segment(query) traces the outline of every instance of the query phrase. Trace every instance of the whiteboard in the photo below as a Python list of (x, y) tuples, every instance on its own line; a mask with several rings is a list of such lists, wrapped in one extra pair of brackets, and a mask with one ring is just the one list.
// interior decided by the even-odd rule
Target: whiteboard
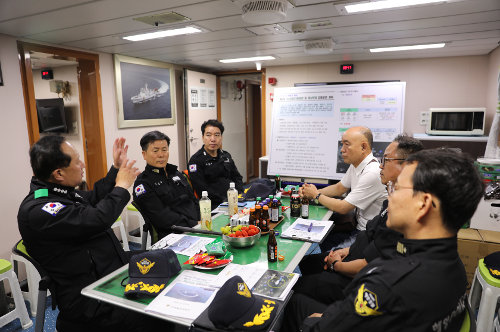
[(374, 141), (372, 151), (376, 157), (381, 158), (385, 149), (403, 129), (406, 82), (388, 82), (386, 83), (374, 83), (278, 88), (274, 89), (274, 95), (268, 169), (268, 174), (279, 174), (283, 176), (335, 179), (341, 179), (349, 167), (343, 161), (340, 151), (342, 134), (350, 127), (365, 126), (372, 130)]

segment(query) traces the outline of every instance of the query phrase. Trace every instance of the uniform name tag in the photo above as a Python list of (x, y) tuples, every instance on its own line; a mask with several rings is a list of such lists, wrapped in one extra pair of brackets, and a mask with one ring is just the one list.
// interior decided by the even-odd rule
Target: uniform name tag
[(143, 185), (144, 184), (141, 184), (137, 186), (134, 191), (135, 191), (135, 193), (137, 197), (145, 193), (146, 193), (146, 191)]
[(48, 203), (43, 206), (42, 209), (43, 210), (47, 212), (53, 216), (56, 216), (59, 211), (66, 206), (58, 202), (54, 202), (56, 203)]
[(197, 165), (195, 164), (191, 164), (193, 165), (189, 165), (189, 171), (192, 172), (196, 172), (197, 170)]
[(177, 176), (175, 176), (171, 179), (175, 182), (182, 180)]

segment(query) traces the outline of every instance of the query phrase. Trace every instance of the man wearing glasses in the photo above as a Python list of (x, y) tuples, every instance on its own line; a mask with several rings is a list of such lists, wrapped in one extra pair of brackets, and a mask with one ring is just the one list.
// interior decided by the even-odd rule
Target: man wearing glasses
[(239, 193), (243, 193), (243, 186), (242, 177), (237, 168), (229, 152), (222, 150), (221, 148), (224, 129), (223, 122), (213, 119), (204, 122), (201, 127), (204, 146), (193, 155), (189, 161), (189, 176), (195, 191), (200, 195), (203, 191), (207, 191), (212, 205), (213, 210), (222, 203), (227, 196), (227, 192), (230, 182), (235, 182), (235, 187)]
[[(386, 190), (379, 180), (378, 162), (372, 153), (373, 137), (371, 130), (366, 127), (359, 126), (350, 128), (342, 135), (342, 155), (344, 162), (350, 165), (342, 180), (338, 183), (319, 190), (312, 184), (306, 184), (301, 188), (300, 193), (335, 212), (331, 220), (336, 220), (346, 217), (341, 216), (354, 212), (357, 223), (356, 229), (339, 231), (333, 230), (320, 245), (321, 251), (327, 251), (333, 248), (344, 248), (350, 246), (354, 241), (358, 232), (365, 229), (367, 221), (375, 217), (379, 212), (383, 202), (387, 196)], [(345, 193), (350, 189), (351, 191), (344, 200), (335, 199)]]
[[(388, 200), (385, 200), (379, 214), (373, 219), (367, 222), (366, 230), (358, 233), (355, 241), (351, 246), (343, 249), (306, 256), (299, 264), (302, 276), (294, 287), (294, 292), (304, 294), (327, 305), (344, 298), (343, 291), (361, 269), (375, 259), (381, 256), (381, 252), (387, 250), (394, 250), (397, 242), (403, 235), (386, 227)], [(383, 185), (396, 181), (404, 166), (404, 160), (410, 155), (424, 149), (423, 145), (419, 140), (400, 133), (395, 139), (385, 150), (380, 166), (380, 180)]]
[(466, 306), (467, 276), (457, 251), (457, 234), (462, 225), (472, 217), (484, 192), (483, 185), (472, 159), (461, 153), (447, 149), (443, 150), (424, 150), (409, 156), (396, 183), (389, 185), (389, 197), (387, 227), (403, 234), (393, 251), (382, 251), (382, 257), (371, 262), (360, 271), (344, 291), (345, 299), (329, 305), (316, 301), (303, 294), (294, 294), (286, 308), (282, 331), (303, 331), (331, 331), (335, 332), (348, 331), (459, 331), (463, 325)]

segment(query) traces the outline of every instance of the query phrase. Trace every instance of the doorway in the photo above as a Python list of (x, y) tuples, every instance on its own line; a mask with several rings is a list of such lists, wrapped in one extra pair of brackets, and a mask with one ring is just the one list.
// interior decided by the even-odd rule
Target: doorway
[(247, 129), (246, 133), (247, 147), (247, 184), (258, 178), (259, 159), (262, 155), (262, 132), (260, 124), (262, 122), (261, 101), (261, 81), (247, 80), (245, 81), (247, 91), (246, 98), (246, 113)]
[[(75, 82), (71, 82), (76, 90), (72, 92), (73, 98), (78, 98), (79, 112), (79, 118), (72, 117), (71, 123), (67, 123), (73, 135), (78, 135), (86, 167), (85, 177), (88, 188), (91, 190), (94, 183), (105, 176), (108, 170), (107, 166), (104, 133), (99, 66), (99, 56), (95, 54), (18, 41), (18, 47), (25, 105), (30, 146), (39, 140), (40, 136), (36, 100), (41, 98), (36, 96), (34, 74), (39, 75), (37, 71), (34, 72), (33, 67), (42, 58), (47, 70), (53, 64), (66, 62), (76, 67)], [(54, 98), (62, 97), (53, 93)], [(75, 129), (79, 133), (75, 134)], [(76, 120), (76, 128), (74, 125)]]

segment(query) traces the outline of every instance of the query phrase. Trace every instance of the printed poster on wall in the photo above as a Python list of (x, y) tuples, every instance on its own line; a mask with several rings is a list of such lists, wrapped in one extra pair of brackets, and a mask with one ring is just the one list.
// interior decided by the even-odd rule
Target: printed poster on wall
[(334, 179), (341, 179), (349, 167), (343, 160), (341, 151), (343, 133), (348, 129), (355, 126), (366, 126), (372, 130), (374, 142), (372, 148), (373, 155), (380, 161), (386, 148), (403, 129), (405, 94), (406, 82), (392, 82), (386, 83), (312, 86), (288, 88), (278, 88), (274, 90), (274, 97), (268, 169), (268, 174), (278, 174), (286, 176)]
[(198, 88), (196, 87), (191, 87), (189, 88), (190, 94), (191, 109), (198, 109), (199, 107), (199, 97)]
[(216, 89), (212, 88), (201, 87), (191, 86), (189, 89), (190, 93), (190, 97), (191, 109), (216, 109)]
[(207, 88), (201, 88), (201, 87), (197, 89), (199, 89), (200, 103), (200, 108), (207, 108), (208, 106), (208, 97)]

